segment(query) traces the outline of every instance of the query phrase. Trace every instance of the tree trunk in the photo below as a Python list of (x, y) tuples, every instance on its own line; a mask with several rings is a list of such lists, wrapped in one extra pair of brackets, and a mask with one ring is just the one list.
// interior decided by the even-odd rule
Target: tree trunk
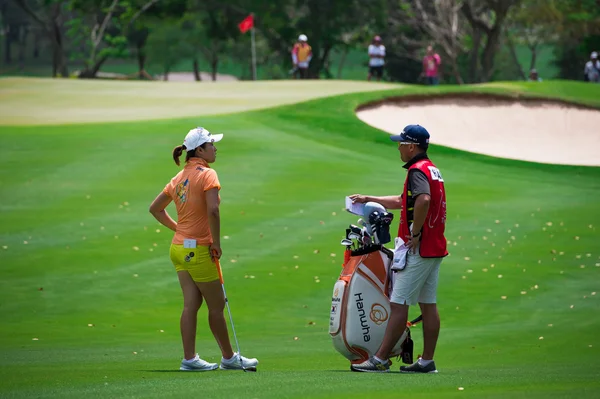
[(536, 63), (537, 59), (537, 44), (536, 44), (529, 46), (531, 53), (530, 70), (535, 68)]
[(97, 60), (96, 61), (91, 67), (88, 66), (80, 73), (79, 78), (86, 79), (92, 79), (96, 78), (100, 68), (104, 62), (108, 59), (108, 55), (104, 55), (104, 56)]
[(62, 41), (62, 36), (60, 28), (56, 22), (56, 20), (52, 20), (52, 44), (54, 48), (54, 52), (56, 72), (53, 76), (56, 77), (58, 72), (63, 78), (68, 78), (69, 75), (67, 63)]
[(478, 70), (479, 70), (478, 65), (479, 55), (480, 45), (481, 47), (482, 31), (474, 27), (473, 30), (473, 46), (471, 50), (469, 65), (469, 82), (474, 83), (479, 83)]
[(10, 33), (6, 32), (5, 35), (5, 49), (4, 56), (5, 64), (11, 64), (12, 62), (11, 48), (12, 38)]
[(502, 29), (501, 27), (502, 21), (497, 21), (495, 26), (492, 28), (487, 36), (487, 40), (481, 57), (482, 77), (482, 81), (486, 82), (490, 80), (494, 71), (494, 60), (497, 50), (500, 39)]
[(33, 41), (33, 58), (38, 60), (40, 51), (39, 49), (39, 45), (40, 37), (39, 33), (35, 32), (34, 34)]
[(456, 57), (452, 57), (451, 59), (450, 57), (450, 62), (455, 80), (458, 85), (463, 85), (464, 81), (460, 73), (459, 66), (458, 68)]
[(19, 47), (18, 58), (19, 68), (21, 71), (25, 69), (25, 53), (27, 41), (27, 38), (29, 34), (29, 29), (27, 25), (22, 25), (20, 28), (18, 33), (19, 37)]
[(199, 69), (199, 64), (197, 56), (194, 56), (193, 61), (193, 70), (195, 81), (202, 81)]
[(137, 42), (136, 47), (137, 49), (136, 54), (138, 65), (138, 71), (139, 75), (138, 78), (142, 80), (143, 73), (145, 69), (145, 66), (146, 56), (144, 52), (142, 47)]
[(341, 79), (342, 77), (342, 73), (347, 55), (348, 53), (348, 47), (346, 46), (344, 46), (343, 52), (339, 63), (337, 72), (336, 77), (337, 79)]
[(163, 71), (163, 81), (168, 81), (168, 76), (170, 71), (170, 67), (169, 65), (165, 65)]
[[(325, 48), (324, 53), (321, 59), (320, 65), (322, 70), (324, 71), (326, 79), (331, 79), (332, 75), (329, 69), (329, 57), (331, 49), (331, 46), (327, 45)], [(317, 77), (319, 77), (319, 73), (317, 73)]]
[(527, 80), (527, 76), (523, 70), (523, 69), (518, 59), (514, 44), (511, 37), (510, 38), (510, 34), (506, 33), (506, 37), (509, 50), (511, 57), (516, 68), (520, 76), (523, 80)]
[(217, 80), (218, 62), (218, 56), (215, 54), (214, 53), (211, 62), (211, 69), (212, 81), (216, 81)]

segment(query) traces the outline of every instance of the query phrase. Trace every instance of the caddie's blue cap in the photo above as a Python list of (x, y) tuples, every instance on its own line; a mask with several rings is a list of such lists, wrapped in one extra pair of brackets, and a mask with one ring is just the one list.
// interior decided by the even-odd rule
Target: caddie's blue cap
[(428, 131), (423, 127), (419, 125), (407, 125), (399, 135), (394, 135), (390, 137), (392, 141), (399, 142), (407, 142), (416, 144), (424, 149), (428, 149), (430, 135)]

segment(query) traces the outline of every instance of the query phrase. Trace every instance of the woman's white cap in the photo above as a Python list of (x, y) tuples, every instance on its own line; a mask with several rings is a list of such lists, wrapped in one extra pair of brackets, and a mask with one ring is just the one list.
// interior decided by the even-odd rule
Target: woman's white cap
[(298, 40), (301, 41), (307, 41), (307, 36), (304, 34), (300, 34)]
[(202, 127), (198, 127), (189, 131), (184, 140), (183, 144), (186, 148), (187, 152), (193, 150), (207, 142), (218, 142), (223, 138), (223, 134), (217, 134), (213, 135), (207, 130)]

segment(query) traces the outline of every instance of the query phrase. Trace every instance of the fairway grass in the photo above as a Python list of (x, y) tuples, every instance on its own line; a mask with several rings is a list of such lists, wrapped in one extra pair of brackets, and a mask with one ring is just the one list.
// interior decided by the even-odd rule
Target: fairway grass
[[(399, 193), (405, 175), (397, 151), (387, 135), (360, 122), (353, 114), (359, 103), (384, 99), (386, 91), (347, 95), (240, 114), (169, 120), (76, 125), (0, 127), (0, 398), (154, 398), (196, 396), (211, 398), (457, 398), (600, 398), (600, 250), (600, 168), (545, 165), (498, 159), (432, 145), (430, 155), (445, 177), (448, 200), (447, 236), (451, 255), (443, 261), (438, 296), (442, 328), (436, 356), (439, 375), (403, 375), (395, 358), (390, 375), (350, 373), (348, 362), (334, 350), (327, 332), (332, 288), (341, 270), (343, 230), (357, 219), (342, 210), (344, 196), (356, 192), (380, 195)], [(190, 128), (199, 124), (224, 135), (215, 165), (222, 184), (223, 274), (243, 355), (260, 358), (258, 373), (227, 372), (187, 373), (177, 371), (182, 356), (178, 327), (182, 296), (167, 253), (172, 234), (153, 220), (147, 210), (150, 202), (177, 171), (170, 153)], [(510, 85), (515, 93), (574, 98), (585, 104), (597, 104), (598, 94), (585, 87), (560, 82), (544, 86)], [(208, 331), (205, 308), (200, 310), (197, 351), (207, 360), (219, 361), (219, 351)], [(422, 349), (421, 326), (413, 329), (416, 356)], [(471, 88), (471, 90), (507, 91), (511, 88)], [(437, 88), (430, 93), (465, 88)]]
[(372, 91), (402, 87), (397, 84), (350, 81), (301, 81), (297, 80), (228, 82), (219, 83), (209, 82), (196, 83), (182, 82), (160, 82), (56, 79), (28, 78), (1, 78), (0, 83), (0, 125), (51, 125), (98, 122), (167, 119), (238, 112), (295, 103), (316, 98), (348, 93)]

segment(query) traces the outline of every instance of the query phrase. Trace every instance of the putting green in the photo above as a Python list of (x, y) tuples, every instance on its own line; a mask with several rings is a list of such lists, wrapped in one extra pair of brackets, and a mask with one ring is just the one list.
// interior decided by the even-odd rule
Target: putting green
[(0, 82), (0, 125), (45, 125), (162, 119), (230, 113), (295, 103), (311, 99), (347, 93), (374, 91), (401, 87), (395, 84), (327, 80), (311, 81), (284, 80), (280, 81), (201, 83), (86, 80), (28, 78), (2, 78)]

